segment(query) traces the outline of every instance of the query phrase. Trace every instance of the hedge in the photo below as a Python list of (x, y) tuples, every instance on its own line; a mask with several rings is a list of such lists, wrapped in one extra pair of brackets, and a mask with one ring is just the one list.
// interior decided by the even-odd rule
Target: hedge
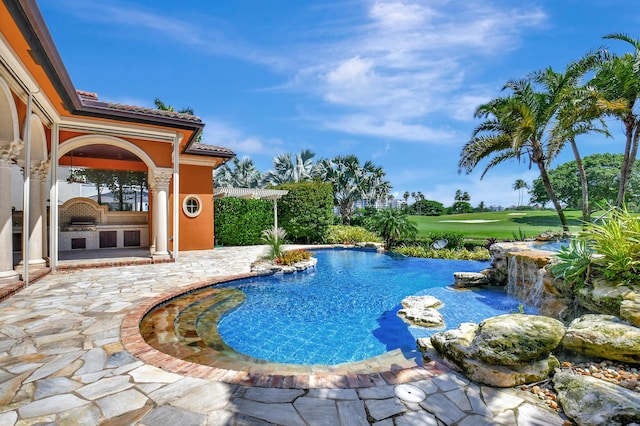
[(324, 241), (328, 232), (329, 226), (333, 224), (333, 192), (331, 184), (315, 181), (311, 182), (303, 182), (278, 185), (277, 189), (290, 191), (278, 201), (278, 216), (279, 226), (286, 230), (288, 240), (298, 243), (319, 243)]
[(214, 203), (215, 220), (214, 225), (215, 241), (216, 245), (223, 245), (238, 246), (264, 244), (261, 240), (261, 234), (263, 230), (272, 228), (274, 224), (273, 205), (273, 201), (265, 200), (230, 198), (224, 198), (222, 199), (216, 199)]

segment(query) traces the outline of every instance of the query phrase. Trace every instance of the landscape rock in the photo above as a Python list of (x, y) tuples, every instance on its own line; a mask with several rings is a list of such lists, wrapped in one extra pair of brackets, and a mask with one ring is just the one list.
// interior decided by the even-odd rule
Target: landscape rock
[(408, 309), (417, 308), (435, 308), (440, 307), (443, 305), (441, 301), (433, 296), (427, 295), (421, 296), (409, 296), (403, 299), (401, 303), (403, 307)]
[(635, 292), (626, 295), (620, 306), (620, 317), (630, 323), (636, 327), (640, 327), (640, 292)]
[(473, 356), (489, 364), (502, 365), (517, 365), (545, 357), (559, 345), (565, 333), (565, 327), (560, 321), (544, 316), (520, 314), (506, 314), (487, 319), (481, 322), (472, 345)]
[(581, 305), (592, 312), (613, 315), (619, 315), (622, 301), (627, 297), (631, 296), (633, 292), (629, 287), (622, 285), (615, 285), (609, 280), (602, 276), (591, 279), (590, 286), (586, 286), (577, 291), (576, 295)]
[[(462, 323), (458, 329), (435, 334), (431, 339), (431, 344), (445, 360), (450, 362), (467, 376), (470, 380), (498, 387), (510, 387), (522, 384), (536, 382), (544, 379), (556, 368), (560, 365), (557, 359), (549, 353), (552, 343), (539, 343), (546, 340), (535, 334), (530, 329), (526, 332), (533, 342), (527, 342), (526, 335), (517, 340), (526, 348), (531, 348), (532, 352), (538, 355), (534, 358), (528, 353), (515, 346), (499, 330), (494, 337), (488, 332), (500, 323), (500, 317), (495, 317), (499, 319), (489, 323), (489, 327), (482, 331), (483, 326), (471, 323)], [(550, 334), (548, 329), (556, 329), (557, 325), (552, 323), (551, 327), (531, 327), (541, 334)], [(424, 342), (418, 342), (418, 347), (422, 352), (429, 346)], [(494, 344), (501, 341), (505, 344), (496, 352), (497, 346)], [(499, 359), (497, 354), (501, 354), (505, 363), (496, 363)], [(560, 342), (561, 335), (550, 340)], [(492, 359), (492, 363), (487, 362), (480, 357)], [(481, 342), (487, 338), (492, 344)], [(497, 339), (496, 336), (502, 336), (503, 340)], [(522, 359), (518, 364), (513, 360)], [(486, 348), (494, 348), (489, 353)], [(521, 314), (514, 314), (518, 316), (525, 317)], [(508, 318), (504, 323), (510, 323)], [(491, 353), (491, 357), (486, 356)]]
[(403, 308), (398, 311), (398, 316), (410, 323), (418, 326), (431, 327), (444, 326), (444, 318), (436, 308), (442, 306), (442, 302), (433, 296), (426, 295), (424, 296), (410, 296), (404, 299), (401, 303)]
[(258, 260), (251, 265), (251, 271), (259, 275), (270, 275), (278, 273), (288, 274), (296, 272), (300, 272), (315, 267), (317, 263), (317, 258), (312, 257), (312, 258), (298, 262), (292, 265), (280, 265), (268, 260)]
[(566, 372), (556, 373), (553, 380), (558, 400), (567, 416), (579, 425), (627, 425), (640, 422), (640, 393), (634, 392), (617, 385), (592, 377)]
[(453, 288), (463, 288), (476, 287), (490, 284), (490, 277), (486, 274), (482, 272), (454, 272), (454, 281)]
[(588, 314), (572, 321), (562, 341), (562, 346), (567, 349), (587, 356), (631, 363), (640, 363), (640, 329), (622, 321), (613, 315), (606, 315)]

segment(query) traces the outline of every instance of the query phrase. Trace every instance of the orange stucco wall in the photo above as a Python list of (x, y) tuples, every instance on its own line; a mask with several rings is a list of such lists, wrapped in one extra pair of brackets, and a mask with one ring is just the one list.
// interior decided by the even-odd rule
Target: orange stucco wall
[[(214, 225), (212, 168), (204, 166), (180, 165), (180, 189), (179, 250), (191, 250), (212, 249), (214, 246)], [(182, 209), (182, 204), (186, 196), (192, 194), (198, 196), (202, 202), (202, 210), (199, 216), (192, 218), (185, 215)]]

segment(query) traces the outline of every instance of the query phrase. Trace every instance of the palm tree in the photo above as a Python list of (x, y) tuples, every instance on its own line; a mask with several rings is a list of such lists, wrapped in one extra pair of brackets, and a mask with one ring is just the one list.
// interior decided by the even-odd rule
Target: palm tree
[(410, 194), (408, 191), (405, 191), (403, 195), (403, 198), (405, 202), (405, 210), (408, 211), (408, 201)]
[(590, 52), (579, 60), (568, 65), (564, 73), (557, 73), (550, 68), (534, 73), (534, 80), (549, 87), (559, 88), (557, 97), (559, 106), (554, 123), (551, 128), (549, 138), (555, 151), (550, 154), (551, 159), (564, 148), (566, 141), (570, 143), (573, 152), (581, 183), (582, 195), (582, 209), (583, 223), (589, 223), (590, 211), (587, 176), (575, 138), (586, 133), (596, 132), (609, 136), (603, 117), (605, 110), (599, 100), (598, 90), (589, 85), (580, 85), (580, 81), (588, 71), (601, 64), (606, 55), (603, 50)]
[(386, 208), (378, 211), (371, 219), (372, 226), (385, 241), (385, 248), (390, 249), (398, 238), (409, 238), (414, 237), (417, 233), (417, 227), (411, 222), (409, 220), (407, 215), (399, 210), (390, 208)]
[(306, 149), (295, 155), (288, 153), (281, 154), (273, 158), (273, 170), (269, 170), (266, 174), (265, 179), (265, 183), (275, 186), (283, 183), (298, 182), (312, 180), (312, 175), (314, 166), (312, 158), (316, 155), (311, 151)]
[(361, 165), (358, 158), (354, 155), (335, 156), (332, 160), (324, 159), (319, 161), (315, 169), (315, 175), (324, 181), (332, 184), (335, 202), (339, 209), (343, 224), (350, 225), (350, 219), (354, 212), (355, 203), (362, 200), (374, 200), (383, 199), (388, 194), (391, 187), (388, 181), (384, 180), (385, 173), (381, 166), (375, 166), (372, 162), (368, 161)]
[(618, 56), (610, 56), (600, 67), (592, 83), (598, 89), (602, 96), (601, 102), (606, 109), (608, 114), (613, 116), (623, 123), (626, 137), (623, 161), (621, 167), (619, 190), (616, 202), (616, 206), (620, 207), (624, 204), (626, 191), (638, 150), (640, 135), (640, 118), (636, 115), (635, 106), (640, 96), (640, 40), (632, 38), (625, 34), (619, 33), (613, 33), (603, 38), (623, 41), (631, 45), (633, 52)]
[(519, 191), (519, 195), (518, 206), (519, 208), (522, 204), (522, 202), (523, 194), (522, 196), (523, 189), (528, 189), (529, 187), (527, 183), (523, 180), (522, 179), (518, 179), (514, 182), (513, 187), (513, 189)]
[(191, 107), (187, 107), (176, 111), (174, 107), (170, 105), (164, 103), (161, 99), (156, 97), (154, 100), (154, 104), (158, 110), (168, 111), (172, 112), (176, 112), (185, 114), (194, 115), (194, 111)]
[(236, 156), (231, 162), (233, 168), (226, 163), (214, 172), (214, 181), (215, 187), (257, 188), (262, 186), (262, 175), (255, 167), (252, 160), (248, 157), (244, 157), (241, 161)]
[(482, 174), (481, 178), (492, 168), (508, 160), (515, 159), (520, 161), (524, 155), (530, 165), (534, 164), (538, 167), (543, 184), (555, 208), (564, 230), (569, 230), (566, 218), (550, 181), (547, 168), (552, 156), (556, 152), (547, 139), (550, 125), (558, 108), (557, 93), (563, 87), (548, 87), (543, 84), (541, 91), (536, 91), (530, 79), (511, 80), (502, 88), (511, 90), (510, 96), (499, 97), (479, 106), (474, 115), (485, 120), (473, 131), (471, 140), (463, 147), (459, 163), (459, 171), (471, 172), (483, 159), (490, 158)]

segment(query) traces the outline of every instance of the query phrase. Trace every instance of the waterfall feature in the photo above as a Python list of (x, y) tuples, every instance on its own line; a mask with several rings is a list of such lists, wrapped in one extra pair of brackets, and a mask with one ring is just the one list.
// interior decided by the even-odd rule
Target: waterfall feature
[(545, 294), (545, 287), (543, 279), (545, 273), (544, 269), (539, 267), (536, 261), (527, 256), (524, 256), (519, 253), (510, 253), (508, 256), (508, 279), (506, 287), (506, 293), (517, 298), (527, 305), (539, 309), (543, 307)]

